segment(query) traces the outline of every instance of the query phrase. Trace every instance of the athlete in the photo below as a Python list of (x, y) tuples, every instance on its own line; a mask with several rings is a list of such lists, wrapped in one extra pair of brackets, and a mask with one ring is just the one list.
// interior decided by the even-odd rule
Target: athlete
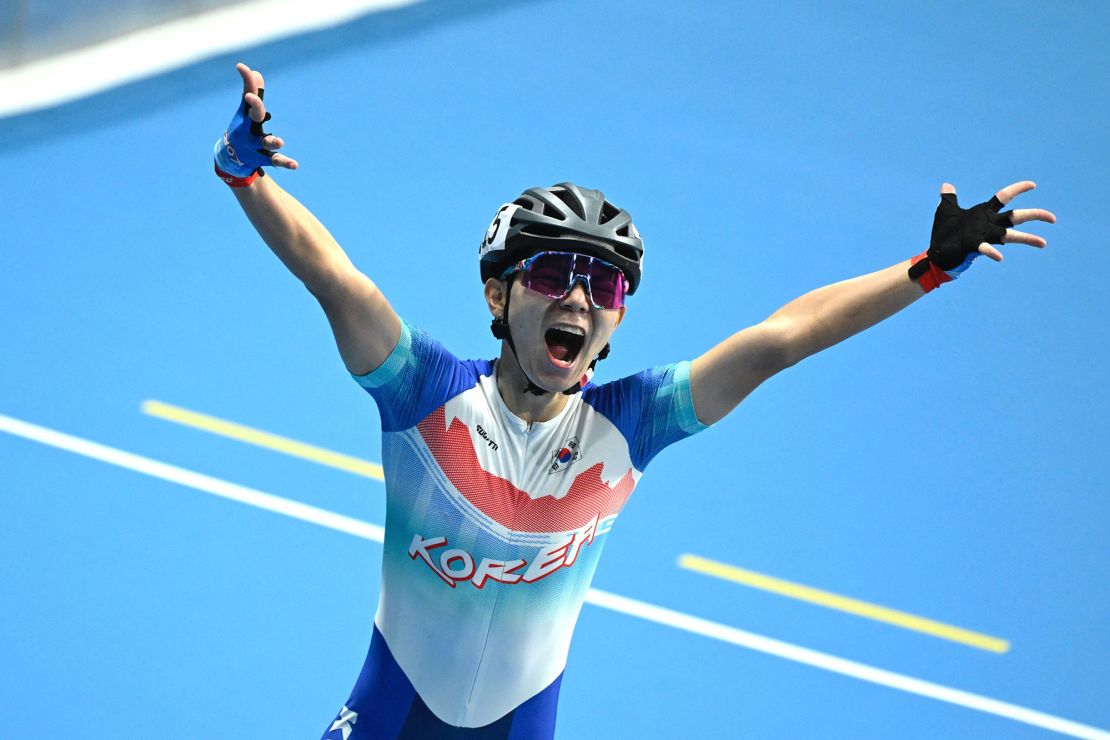
[(494, 361), (459, 360), (421, 330), (397, 316), (377, 287), (356, 268), (322, 225), (261, 168), (297, 169), (297, 162), (278, 152), (284, 141), (266, 132), (262, 74), (240, 63), (244, 92), (235, 116), (215, 147), (215, 166), (264, 241), (323, 306), (347, 370), (377, 403), (381, 415), (387, 504), (381, 593), (366, 661), (349, 698), (325, 731), (324, 738), (552, 738), (558, 692), (574, 625), (612, 524), (652, 458), (662, 449), (719, 421), (768, 377), (879, 322), (964, 272), (980, 253), (1000, 262), (1003, 255), (991, 244), (1018, 243), (1044, 248), (1045, 239), (1010, 228), (1031, 220), (1055, 222), (1054, 214), (1040, 209), (1000, 211), (1012, 198), (1035, 187), (1026, 180), (1000, 189), (990, 201), (963, 210), (951, 185), (943, 185), (928, 250), (889, 268), (812, 291), (694, 359), (661, 366), (599, 386), (590, 380), (642, 279), (643, 243), (629, 215), (596, 191), (567, 183), (529, 190), (500, 208), (479, 244), (480, 275), (501, 355)]

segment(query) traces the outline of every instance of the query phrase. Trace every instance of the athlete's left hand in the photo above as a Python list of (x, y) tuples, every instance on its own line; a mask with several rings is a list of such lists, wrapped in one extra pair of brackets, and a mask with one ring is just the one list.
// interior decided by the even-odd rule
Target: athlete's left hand
[(1000, 212), (1001, 208), (1022, 193), (1035, 189), (1036, 185), (1031, 181), (1020, 181), (1000, 189), (991, 200), (965, 210), (958, 205), (955, 186), (945, 182), (941, 187), (941, 201), (935, 213), (930, 246), (927, 253), (930, 262), (942, 270), (952, 279), (957, 278), (981, 253), (1000, 263), (1004, 255), (991, 244), (1020, 243), (1040, 248), (1046, 247), (1046, 240), (1038, 236), (1009, 228), (1033, 220), (1055, 223), (1056, 216), (1045, 209), (1019, 209)]

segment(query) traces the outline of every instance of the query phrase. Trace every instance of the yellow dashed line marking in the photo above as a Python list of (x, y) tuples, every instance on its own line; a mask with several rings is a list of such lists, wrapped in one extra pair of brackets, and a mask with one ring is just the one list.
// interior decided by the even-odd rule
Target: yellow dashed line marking
[(142, 402), (141, 409), (145, 414), (183, 425), (335, 468), (379, 481), (384, 481), (384, 473), (380, 464), (358, 458), (205, 414), (153, 400)]
[(981, 649), (1001, 654), (1010, 651), (1010, 641), (908, 613), (759, 573), (691, 554), (682, 554), (678, 560), (679, 567), (696, 572), (833, 609)]

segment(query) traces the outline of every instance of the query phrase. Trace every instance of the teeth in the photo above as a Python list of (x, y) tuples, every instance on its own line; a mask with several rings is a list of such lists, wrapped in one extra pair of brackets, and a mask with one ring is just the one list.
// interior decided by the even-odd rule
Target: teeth
[(581, 336), (585, 336), (585, 331), (581, 327), (563, 324), (555, 324), (552, 328)]

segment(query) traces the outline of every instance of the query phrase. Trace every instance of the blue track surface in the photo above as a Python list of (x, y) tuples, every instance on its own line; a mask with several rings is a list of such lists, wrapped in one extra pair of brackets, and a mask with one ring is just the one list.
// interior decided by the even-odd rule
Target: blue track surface
[[(236, 105), (239, 58), (264, 71), (274, 129), (303, 167), (278, 179), (316, 213), (400, 312), (463, 357), (495, 355), (475, 264), (477, 243), (496, 207), (526, 187), (568, 179), (603, 191), (634, 214), (648, 249), (646, 276), (598, 379), (696, 355), (811, 288), (888, 266), (925, 248), (940, 182), (955, 182), (965, 205), (1026, 177), (1040, 186), (1014, 205), (1053, 209), (1058, 225), (1029, 228), (1050, 240), (1045, 252), (1015, 244), (889, 321), (776, 377), (715, 428), (657, 458), (612, 533), (596, 587), (848, 659), (1109, 729), (1110, 503), (1106, 481), (1109, 274), (1104, 245), (1107, 102), (1106, 6), (981, 5), (958, 12), (863, 3), (835, 11), (790, 2), (754, 7), (700, 3), (678, 6), (580, 1), (458, 6), (443, 1), (225, 57), (40, 114), (0, 121), (0, 203), (5, 204), (0, 271), (0, 414), (379, 524), (385, 511), (381, 484), (142, 415), (140, 402), (153, 398), (377, 461), (377, 410), (343, 370), (321, 311), (262, 244), (210, 168), (212, 144)], [(368, 645), (379, 580), (380, 545), (0, 433), (0, 737), (316, 737), (346, 698)], [(559, 737), (971, 738), (1044, 736), (1045, 731), (589, 606), (582, 613), (563, 685)], [(678, 569), (679, 554), (691, 553), (1009, 639), (1002, 656)]]

